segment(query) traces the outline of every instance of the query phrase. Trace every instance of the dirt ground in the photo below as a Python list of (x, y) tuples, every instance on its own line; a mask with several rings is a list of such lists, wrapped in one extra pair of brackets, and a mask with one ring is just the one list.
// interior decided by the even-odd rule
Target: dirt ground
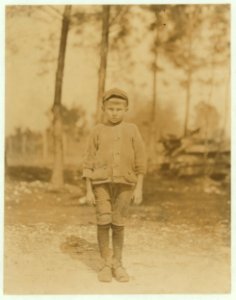
[(94, 208), (90, 207), (83, 203), (84, 189), (80, 186), (67, 184), (63, 192), (57, 193), (51, 190), (47, 182), (36, 180), (27, 181), (14, 178), (7, 178), (5, 186), (4, 285), (4, 294), (153, 294), (230, 293), (230, 209), (229, 192), (220, 188), (205, 190), (198, 189), (198, 184), (193, 190), (189, 182), (174, 183), (169, 181), (158, 182), (155, 178), (146, 179), (144, 194), (144, 204), (138, 207), (132, 206), (126, 230), (124, 256), (124, 263), (132, 279), (127, 283), (119, 283), (114, 280), (110, 283), (98, 283), (96, 272), (101, 264), (96, 243), (96, 229)]

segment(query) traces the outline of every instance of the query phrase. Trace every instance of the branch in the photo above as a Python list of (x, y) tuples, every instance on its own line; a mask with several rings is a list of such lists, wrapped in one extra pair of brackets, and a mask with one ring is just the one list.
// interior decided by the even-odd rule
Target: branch
[(48, 5), (49, 9), (50, 7), (52, 11), (53, 10), (62, 20), (63, 14), (52, 5)]
[(45, 6), (41, 6), (39, 7), (41, 11), (42, 11), (55, 20), (56, 19), (60, 21), (61, 23), (61, 19), (59, 17), (55, 17), (55, 14), (52, 15), (52, 13), (50, 13), (50, 11), (46, 9), (45, 10)]
[(109, 23), (109, 27), (113, 25), (118, 18), (119, 16), (121, 18), (128, 10), (129, 9), (127, 5), (125, 9), (123, 9), (121, 8), (119, 12), (113, 17)]

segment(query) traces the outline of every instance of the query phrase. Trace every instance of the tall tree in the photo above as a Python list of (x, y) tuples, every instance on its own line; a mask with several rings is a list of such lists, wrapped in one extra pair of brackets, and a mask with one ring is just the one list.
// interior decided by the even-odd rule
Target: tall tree
[(71, 9), (71, 5), (66, 5), (64, 9), (63, 17), (62, 21), (60, 43), (59, 50), (57, 67), (56, 76), (54, 97), (54, 101), (52, 110), (53, 112), (53, 125), (54, 147), (54, 160), (52, 176), (51, 181), (52, 185), (56, 188), (61, 188), (64, 182), (63, 173), (63, 150), (62, 135), (63, 137), (62, 130), (62, 121), (61, 110), (62, 112), (61, 100), (63, 80), (64, 68), (66, 49), (68, 32), (69, 30), (70, 19)]
[(128, 39), (130, 31), (130, 15), (129, 13), (130, 9), (129, 5), (106, 5), (102, 7), (102, 36), (100, 46), (100, 64), (98, 74), (99, 79), (98, 80), (97, 108), (96, 117), (98, 122), (101, 118), (101, 99), (105, 89), (106, 85), (106, 78), (108, 74), (111, 81), (116, 77), (117, 73), (114, 69), (119, 69), (119, 79), (122, 75), (125, 81), (129, 81), (130, 77), (120, 71), (120, 70), (124, 64), (128, 69), (131, 65), (130, 54), (128, 43)]
[(102, 21), (102, 35), (100, 53), (100, 65), (98, 75), (98, 83), (97, 104), (97, 111), (96, 115), (97, 117), (97, 121), (99, 121), (101, 117), (101, 110), (100, 110), (102, 99), (102, 95), (104, 94), (105, 86), (107, 64), (107, 62), (109, 43), (109, 23), (110, 9), (110, 5), (103, 5), (102, 10), (103, 8)]
[(173, 44), (178, 37), (176, 33), (175, 27), (172, 28), (168, 26), (170, 17), (171, 15), (170, 11), (172, 6), (168, 5), (150, 5), (146, 6), (142, 6), (144, 11), (150, 15), (149, 20), (151, 20), (147, 27), (148, 31), (145, 35), (151, 33), (151, 44), (150, 49), (152, 80), (152, 96), (151, 94), (152, 103), (150, 112), (149, 141), (149, 145), (148, 149), (149, 155), (149, 159), (150, 163), (155, 163), (156, 151), (156, 146), (158, 139), (162, 136), (163, 132), (162, 127), (162, 121), (163, 119), (160, 112), (161, 111), (160, 94), (158, 87), (161, 78), (160, 74), (161, 75), (165, 70), (163, 66), (165, 66), (164, 61), (168, 56), (166, 52), (168, 51), (169, 44)]
[(203, 23), (204, 15), (203, 17), (202, 11), (205, 7), (202, 5), (174, 5), (171, 9), (171, 19), (175, 28), (175, 31), (172, 38), (167, 48), (168, 50), (166, 53), (178, 69), (179, 68), (184, 71), (184, 79), (180, 82), (186, 92), (185, 105), (185, 111), (183, 129), (183, 133), (185, 137), (188, 133), (189, 119), (191, 102), (192, 94), (192, 90), (193, 76), (196, 71), (204, 65), (204, 61), (196, 49), (197, 39), (199, 39), (200, 30)]
[[(205, 81), (205, 84), (209, 86), (209, 91), (207, 99), (207, 105), (210, 106), (213, 100), (213, 93), (215, 85), (221, 83), (222, 79), (217, 82), (215, 74), (217, 68), (222, 68), (226, 70), (227, 75), (229, 71), (229, 37), (229, 5), (215, 5), (213, 6), (208, 6), (207, 13), (208, 27), (209, 25), (210, 30), (208, 51), (210, 75), (208, 80)], [(204, 129), (204, 136), (205, 152), (204, 154), (206, 166), (206, 170), (207, 170), (209, 141), (211, 137), (211, 115), (207, 113), (206, 118), (206, 125)], [(221, 140), (223, 139), (224, 127), (224, 120), (221, 132)], [(225, 104), (223, 109), (225, 111)], [(223, 118), (225, 121), (225, 114)], [(226, 83), (227, 81), (227, 76), (226, 77)]]
[(133, 6), (127, 5), (112, 5), (111, 7), (109, 27), (109, 52), (108, 69), (109, 79), (112, 81), (118, 81), (122, 80), (129, 84), (133, 84), (133, 81), (130, 75), (130, 71), (131, 71), (134, 64), (132, 54), (132, 49), (136, 46), (134, 41), (131, 36), (131, 24), (133, 16), (134, 16), (132, 10)]
[[(73, 14), (73, 23), (76, 34), (82, 34), (86, 37), (83, 39), (78, 39), (75, 46), (83, 47), (87, 47), (91, 50), (92, 49), (97, 53), (97, 49), (99, 49), (98, 76), (98, 83), (95, 120), (98, 121), (101, 119), (101, 101), (106, 85), (106, 81), (109, 72), (109, 79), (116, 75), (112, 70), (114, 65), (116, 64), (116, 59), (113, 59), (113, 55), (119, 56), (118, 62), (120, 69), (128, 55), (127, 37), (129, 32), (129, 5), (104, 5), (102, 6), (92, 6), (87, 8), (87, 10), (82, 10), (81, 7), (75, 12)], [(101, 23), (101, 25), (101, 38), (97, 38), (100, 34), (96, 30), (96, 35), (94, 35), (94, 28), (98, 28)], [(81, 21), (86, 22), (86, 26), (81, 26)], [(86, 31), (89, 27), (91, 29)]]
[[(209, 59), (209, 63), (207, 66), (210, 70), (209, 80), (201, 81), (209, 87), (209, 91), (207, 99), (207, 104), (211, 106), (213, 95), (213, 90), (216, 85), (221, 83), (222, 79), (216, 80), (215, 72), (218, 67), (225, 69), (227, 75), (229, 71), (229, 58), (230, 54), (229, 41), (229, 5), (216, 5), (212, 6), (208, 6), (206, 14), (210, 31), (209, 38), (208, 55)], [(209, 131), (208, 125), (210, 116), (206, 115), (205, 139), (206, 151), (206, 157), (207, 155), (207, 150)]]
[(166, 5), (150, 5), (148, 8), (153, 16), (153, 22), (150, 24), (149, 29), (153, 34), (153, 41), (151, 47), (152, 60), (151, 64), (152, 78), (153, 76), (152, 85), (152, 101), (150, 117), (151, 122), (150, 131), (150, 136), (149, 151), (150, 159), (153, 160), (155, 156), (155, 150), (156, 140), (160, 137), (161, 131), (161, 125), (159, 122), (158, 127), (156, 122), (158, 119), (160, 123), (159, 113), (160, 115), (160, 100), (158, 103), (158, 98), (157, 87), (159, 76), (158, 76), (162, 69), (160, 65), (160, 57), (163, 52), (164, 46), (163, 27), (165, 27), (165, 23), (163, 21), (163, 14), (166, 9)]

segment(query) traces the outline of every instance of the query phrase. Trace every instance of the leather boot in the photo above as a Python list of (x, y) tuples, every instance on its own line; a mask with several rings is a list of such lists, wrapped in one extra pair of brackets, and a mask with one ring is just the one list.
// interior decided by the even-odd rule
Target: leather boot
[(97, 228), (97, 237), (99, 249), (101, 257), (103, 260), (103, 264), (101, 268), (98, 273), (98, 280), (102, 282), (110, 282), (112, 279), (112, 272), (111, 268), (112, 266), (112, 262), (111, 255), (109, 247), (109, 234), (110, 224), (105, 224), (107, 225), (98, 225)]
[(129, 276), (126, 271), (124, 267), (122, 265), (122, 255), (124, 239), (124, 226), (120, 226), (114, 225), (112, 223), (112, 235), (113, 253), (112, 272), (113, 276), (115, 277), (117, 281), (122, 282), (128, 282), (129, 280)]

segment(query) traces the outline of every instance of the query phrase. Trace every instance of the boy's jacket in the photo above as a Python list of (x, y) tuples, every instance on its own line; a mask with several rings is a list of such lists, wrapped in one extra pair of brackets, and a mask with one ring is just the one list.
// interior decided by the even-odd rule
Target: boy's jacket
[(135, 184), (136, 183), (138, 174), (144, 174), (146, 171), (146, 159), (144, 143), (136, 125), (131, 123), (124, 122), (113, 126), (102, 124), (96, 125), (91, 134), (88, 143), (88, 145), (84, 161), (83, 172), (83, 178), (89, 177), (93, 183), (111, 182)]

